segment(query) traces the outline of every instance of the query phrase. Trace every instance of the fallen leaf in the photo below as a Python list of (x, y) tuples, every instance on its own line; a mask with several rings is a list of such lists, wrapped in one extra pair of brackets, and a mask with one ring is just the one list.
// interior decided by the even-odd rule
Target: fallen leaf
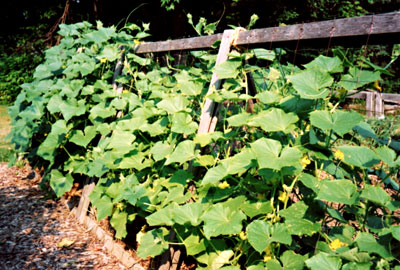
[(61, 248), (66, 247), (68, 247), (72, 245), (75, 241), (71, 240), (70, 240), (67, 238), (63, 238), (62, 241), (61, 241), (57, 243), (57, 247)]

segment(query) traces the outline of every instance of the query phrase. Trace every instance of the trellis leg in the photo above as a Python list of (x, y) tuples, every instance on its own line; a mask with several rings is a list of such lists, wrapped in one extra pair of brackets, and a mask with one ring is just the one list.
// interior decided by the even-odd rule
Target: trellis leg
[[(200, 119), (199, 128), (197, 133), (199, 134), (211, 132), (214, 130), (217, 120), (216, 112), (218, 111), (218, 104), (208, 98), (206, 98)], [(161, 264), (158, 270), (176, 270), (178, 266), (180, 258), (181, 252), (173, 247), (171, 245), (168, 250), (163, 254)], [(224, 62), (228, 59), (228, 54), (230, 51), (231, 44), (234, 37), (234, 30), (225, 30), (222, 38), (220, 47), (217, 56), (216, 65), (220, 64)], [(218, 89), (221, 85), (221, 81), (215, 73), (213, 73), (208, 92), (209, 93)], [(171, 229), (169, 239), (172, 240), (175, 236), (175, 232)]]
[(368, 118), (372, 118), (374, 116), (374, 112), (375, 108), (374, 109), (375, 93), (373, 92), (366, 92), (366, 117)]
[[(206, 98), (200, 119), (198, 134), (207, 133), (212, 131), (215, 127), (217, 121), (216, 117), (217, 105), (212, 99)], [(228, 59), (228, 54), (230, 51), (231, 44), (234, 37), (234, 30), (225, 30), (223, 34), (219, 51), (217, 56), (216, 65), (220, 64), (224, 62)], [(220, 88), (221, 82), (216, 73), (213, 73), (209, 88), (208, 93), (213, 93), (211, 92)]]
[(382, 98), (382, 94), (380, 92), (376, 92), (375, 95), (375, 117), (378, 119), (383, 119), (385, 118), (384, 111), (384, 103)]

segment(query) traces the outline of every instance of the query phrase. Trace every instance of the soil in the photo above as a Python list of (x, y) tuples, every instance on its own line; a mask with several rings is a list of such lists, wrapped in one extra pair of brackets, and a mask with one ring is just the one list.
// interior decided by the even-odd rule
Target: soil
[[(106, 253), (103, 243), (98, 240), (78, 222), (63, 202), (51, 199), (47, 193), (39, 188), (40, 176), (28, 166), (21, 168), (14, 167), (8, 168), (6, 163), (0, 163), (0, 269), (8, 270), (19, 269), (107, 269), (117, 270), (126, 269), (117, 259)], [(73, 242), (70, 246), (61, 247), (57, 246), (64, 238)]]

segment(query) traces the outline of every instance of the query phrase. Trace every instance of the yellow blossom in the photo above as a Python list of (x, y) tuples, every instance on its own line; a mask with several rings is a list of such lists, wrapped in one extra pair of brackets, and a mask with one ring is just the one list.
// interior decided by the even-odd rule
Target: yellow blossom
[(240, 239), (242, 240), (246, 240), (247, 238), (247, 234), (243, 231), (242, 230), (239, 234)]
[(346, 246), (347, 246), (347, 244), (342, 242), (338, 239), (336, 239), (330, 243), (329, 246), (332, 250), (335, 250), (341, 247)]
[(68, 132), (65, 136), (65, 138), (68, 138), (69, 136)]
[(272, 259), (272, 256), (268, 255), (267, 255), (265, 256), (264, 257), (264, 262), (266, 262)]
[(225, 182), (219, 183), (218, 187), (221, 189), (224, 189), (230, 187), (229, 183), (227, 181), (223, 181)]
[(46, 133), (44, 133), (45, 138), (48, 134)]
[(307, 155), (305, 155), (301, 160), (302, 167), (304, 168), (308, 167), (306, 166), (309, 165), (311, 162)]
[(308, 132), (310, 129), (310, 125), (308, 125), (305, 127), (305, 131)]
[(122, 203), (118, 203), (114, 206), (121, 211), (123, 210), (123, 204)]
[(374, 86), (377, 90), (381, 92), (382, 90), (381, 86), (379, 85), (379, 81), (378, 80), (374, 82)]
[(129, 90), (125, 90), (127, 89), (123, 90), (123, 93), (129, 93)]
[(344, 158), (344, 154), (341, 150), (337, 150), (334, 154), (334, 157), (340, 160), (343, 160)]
[(102, 63), (106, 63), (107, 61), (107, 59), (105, 58), (101, 58), (100, 61)]
[(286, 201), (288, 196), (286, 192), (279, 191), (279, 195), (278, 200), (282, 201), (280, 202), (284, 202)]

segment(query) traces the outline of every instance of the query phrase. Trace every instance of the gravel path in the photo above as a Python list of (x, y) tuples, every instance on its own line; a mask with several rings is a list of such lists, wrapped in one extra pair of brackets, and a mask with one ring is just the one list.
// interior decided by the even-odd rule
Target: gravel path
[[(6, 163), (0, 163), (0, 269), (10, 270), (17, 269), (111, 269), (115, 270), (126, 269), (116, 259), (106, 253), (101, 242), (96, 239), (93, 235), (77, 222), (63, 203), (46, 198), (46, 193), (39, 189), (40, 177), (27, 166), (23, 168), (8, 168)], [(56, 246), (65, 238), (74, 242), (68, 247), (60, 247)]]

